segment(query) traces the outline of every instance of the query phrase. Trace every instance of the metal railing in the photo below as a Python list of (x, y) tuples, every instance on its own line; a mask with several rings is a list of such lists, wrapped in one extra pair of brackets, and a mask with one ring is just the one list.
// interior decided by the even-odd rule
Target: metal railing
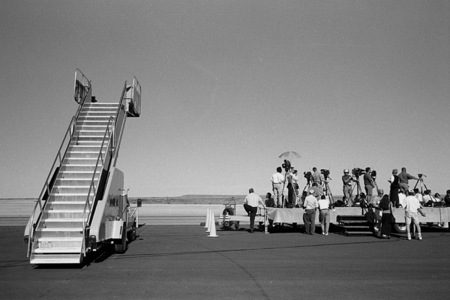
[(77, 94), (77, 90), (81, 89), (80, 84), (83, 84), (83, 93), (78, 95), (83, 97), (80, 99), (78, 108), (75, 114), (72, 118), (63, 139), (49, 172), (37, 201), (33, 209), (33, 211), (26, 228), (25, 233), (28, 233), (28, 245), (27, 256), (29, 257), (31, 250), (31, 244), (34, 239), (34, 233), (38, 223), (39, 223), (42, 212), (45, 208), (48, 199), (51, 195), (51, 190), (53, 186), (52, 179), (57, 179), (60, 169), (59, 169), (66, 155), (70, 143), (75, 136), (75, 131), (76, 121), (86, 100), (91, 97), (92, 89), (90, 82), (78, 68), (75, 73), (75, 82), (74, 86), (75, 94)]
[[(84, 236), (82, 240), (82, 251), (85, 256), (86, 254), (86, 238), (88, 238), (87, 231), (89, 230), (91, 215), (92, 217), (92, 206), (94, 202), (97, 195), (98, 188), (95, 184), (95, 177), (97, 173), (99, 166), (104, 166), (111, 151), (111, 141), (113, 140), (114, 132), (114, 128), (112, 124), (114, 120), (112, 116), (111, 116), (106, 127), (99, 153), (91, 180), (86, 200), (84, 205), (82, 218), (83, 224), (83, 228)], [(99, 183), (101, 179), (101, 173), (100, 171), (98, 182)], [(107, 145), (104, 144), (107, 140)], [(102, 151), (105, 149), (105, 152)]]
[(78, 103), (82, 105), (87, 97), (86, 97), (92, 89), (91, 88), (91, 83), (87, 77), (77, 68), (75, 72), (74, 87), (74, 100)]

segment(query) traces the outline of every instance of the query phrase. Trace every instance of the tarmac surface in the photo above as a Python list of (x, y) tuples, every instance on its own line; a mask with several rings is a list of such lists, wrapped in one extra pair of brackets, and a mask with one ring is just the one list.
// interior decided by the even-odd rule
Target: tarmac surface
[(199, 225), (152, 225), (146, 224), (138, 229), (139, 238), (131, 243), (126, 253), (116, 254), (105, 252), (98, 253), (81, 266), (66, 265), (32, 266), (26, 256), (26, 246), (23, 242), (23, 226), (0, 226), (0, 288), (3, 299), (234, 299), (440, 299), (450, 299), (450, 232), (446, 229), (424, 229), (422, 241), (415, 240), (407, 241), (404, 235), (395, 235), (389, 239), (379, 239), (372, 236), (344, 236), (332, 231), (329, 236), (303, 234), (297, 229), (287, 226), (277, 233), (267, 234), (260, 232), (250, 233), (245, 230), (235, 231), (223, 231), (216, 227), (218, 238), (208, 238), (204, 227)]

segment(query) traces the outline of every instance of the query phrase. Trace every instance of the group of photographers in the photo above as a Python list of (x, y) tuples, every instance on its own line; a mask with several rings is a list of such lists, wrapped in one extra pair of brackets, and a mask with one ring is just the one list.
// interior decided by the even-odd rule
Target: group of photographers
[[(298, 182), (299, 180), (298, 171), (293, 168), (288, 160), (285, 160), (281, 167), (277, 167), (277, 172), (273, 174), (271, 178), (272, 186), (274, 207), (283, 208), (287, 208), (300, 207), (311, 189), (314, 190), (314, 196), (319, 200), (322, 195), (331, 196), (331, 192), (328, 186), (330, 171), (325, 169), (318, 170), (315, 166), (311, 171), (304, 172), (304, 177), (308, 182), (301, 193)], [(344, 169), (342, 178), (343, 188), (343, 196), (342, 201), (337, 201), (332, 205), (339, 206), (376, 206), (383, 195), (384, 191), (378, 188), (376, 181), (377, 172), (369, 167), (365, 168), (353, 168), (350, 175), (350, 169)], [(400, 199), (407, 196), (410, 189), (409, 184), (409, 180), (423, 181), (423, 174), (420, 174), (416, 177), (407, 173), (404, 166), (399, 174), (397, 169), (394, 169), (389, 180), (390, 186), (388, 195), (393, 207), (399, 207), (401, 202)], [(444, 203), (444, 199), (437, 193), (433, 196), (430, 190), (426, 189), (419, 192), (416, 188), (416, 196), (424, 206), (434, 206), (439, 202)], [(360, 177), (363, 176), (364, 192), (360, 186)], [(286, 188), (287, 192), (287, 199), (283, 193)], [(356, 186), (356, 196), (352, 195)], [(377, 191), (374, 196), (373, 190)], [(283, 173), (284, 168), (285, 176)]]

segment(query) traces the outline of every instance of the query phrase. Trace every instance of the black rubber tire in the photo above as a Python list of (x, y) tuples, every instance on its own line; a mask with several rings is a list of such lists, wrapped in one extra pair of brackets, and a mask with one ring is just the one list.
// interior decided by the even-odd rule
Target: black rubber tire
[(403, 234), (407, 232), (406, 225), (405, 223), (395, 223), (394, 226), (394, 230), (398, 233)]
[(121, 242), (119, 243), (115, 243), (114, 246), (115, 253), (122, 254), (126, 252), (127, 248), (127, 237), (126, 224), (124, 223), (123, 225)]

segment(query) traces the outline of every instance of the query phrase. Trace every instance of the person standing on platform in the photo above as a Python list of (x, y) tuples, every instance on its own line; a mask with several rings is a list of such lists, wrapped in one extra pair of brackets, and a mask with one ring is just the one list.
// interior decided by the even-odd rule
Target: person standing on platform
[(245, 210), (250, 216), (250, 233), (253, 233), (254, 229), (254, 223), (259, 203), (261, 203), (262, 206), (265, 210), (265, 205), (260, 196), (254, 193), (254, 189), (250, 187), (249, 192), (244, 201), (244, 205), (243, 205)]
[(409, 188), (409, 184), (408, 183), (409, 179), (419, 180), (420, 179), (407, 173), (405, 167), (403, 167), (401, 173), (398, 175), (399, 179), (399, 185), (405, 195), (409, 194), (408, 193)]
[(343, 186), (343, 190), (344, 196), (347, 201), (346, 205), (348, 206), (352, 206), (354, 203), (353, 204), (352, 191), (353, 190), (352, 185), (353, 178), (350, 174), (349, 176), (349, 170), (347, 169), (344, 170), (344, 175), (342, 176)]
[(322, 186), (323, 181), (322, 176), (319, 171), (318, 171), (316, 167), (313, 167), (312, 172), (311, 178), (313, 185), (315, 182), (318, 186)]
[(318, 200), (318, 207), (320, 212), (319, 219), (319, 220), (321, 224), (322, 231), (322, 235), (328, 235), (330, 222), (330, 215), (329, 211), (330, 207), (330, 201), (328, 197), (329, 196), (322, 195), (320, 200)]
[(320, 187), (317, 183), (313, 183), (311, 189), (314, 190), (314, 197), (315, 195), (316, 199), (320, 199), (323, 194), (323, 189), (321, 185)]
[(283, 186), (285, 181), (285, 177), (282, 173), (282, 169), (281, 167), (277, 167), (277, 172), (272, 175), (271, 179), (274, 196), (274, 200), (275, 198), (276, 200), (277, 207), (282, 207), (283, 195)]
[(393, 169), (391, 178), (388, 180), (390, 183), (390, 191), (389, 196), (390, 200), (392, 203), (393, 207), (398, 207), (399, 203), (399, 198), (398, 194), (399, 186), (399, 177), (397, 176), (398, 172), (398, 170), (397, 169)]
[(295, 194), (294, 179), (293, 168), (290, 168), (288, 172), (286, 174), (286, 178), (288, 194), (288, 198), (287, 200), (286, 207), (291, 208), (293, 208), (295, 204)]
[(370, 167), (365, 168), (366, 172), (363, 177), (365, 190), (366, 191), (367, 201), (369, 203), (373, 202), (372, 201), (373, 188), (375, 187), (375, 184), (373, 180)]
[(303, 207), (305, 210), (303, 217), (303, 219), (305, 227), (305, 234), (313, 235), (315, 231), (315, 222), (316, 210), (318, 206), (317, 198), (313, 195), (315, 191), (311, 189), (303, 204)]

